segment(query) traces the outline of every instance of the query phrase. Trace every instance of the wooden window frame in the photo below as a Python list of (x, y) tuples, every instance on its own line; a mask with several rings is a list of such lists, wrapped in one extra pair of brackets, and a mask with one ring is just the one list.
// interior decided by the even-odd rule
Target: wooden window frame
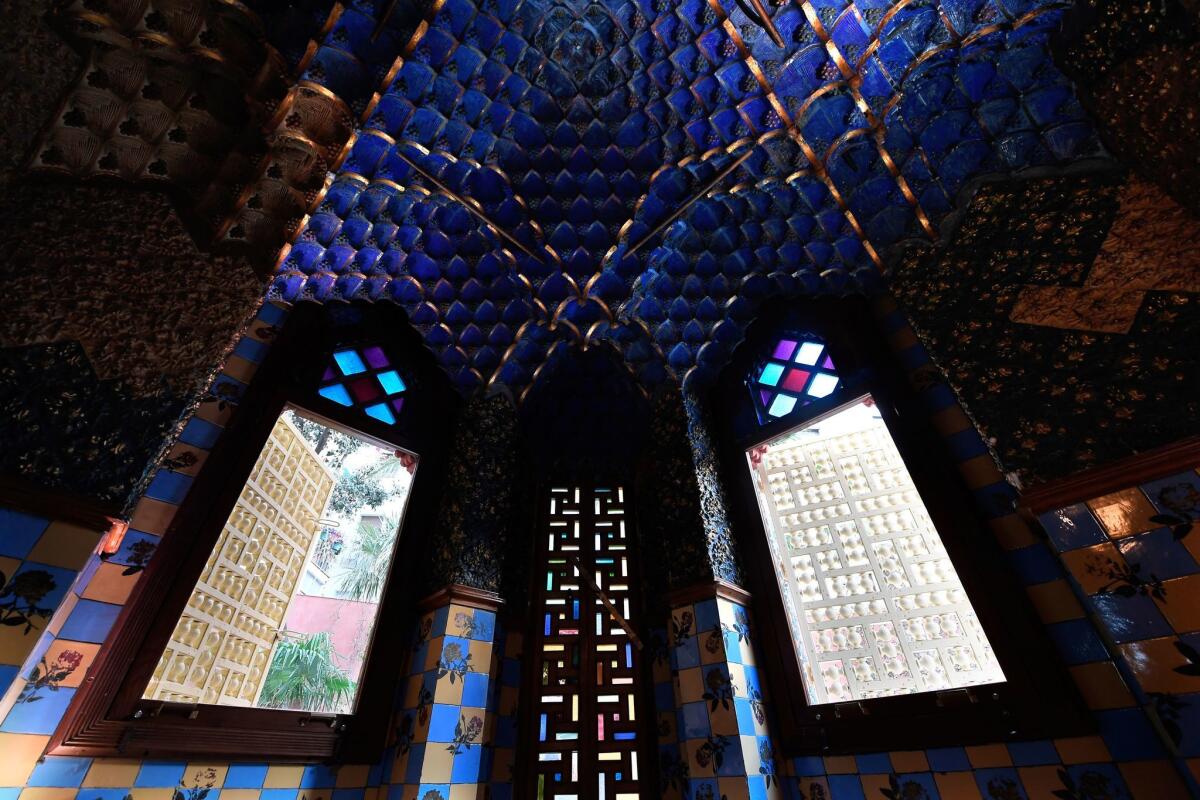
[[(98, 658), (50, 741), (47, 752), (53, 755), (256, 759), (277, 761), (375, 761), (381, 756), (393, 710), (393, 700), (409, 641), (385, 632), (406, 630), (414, 624), (419, 565), (437, 512), (451, 430), (459, 402), (448, 381), (398, 307), (363, 305), (350, 313), (309, 305), (296, 306), (250, 385), (228, 429), (218, 441), (99, 652)], [(334, 426), (381, 444), (414, 452), (419, 459), (398, 538), (388, 584), (383, 594), (354, 712), (345, 715), (141, 700), (142, 694), (280, 412), (294, 405)], [(376, 420), (357, 409), (340, 406), (316, 394), (317, 382), (335, 348), (379, 343), (396, 363), (407, 384), (404, 409), (394, 427)]]
[[(729, 491), (729, 519), (739, 532), (748, 589), (753, 597), (763, 661), (779, 667), (765, 671), (782, 733), (781, 746), (787, 756), (914, 749), (1077, 735), (1095, 730), (1076, 689), (995, 537), (982, 521), (965, 484), (886, 341), (868, 302), (863, 297), (777, 303), (766, 308), (723, 372), (713, 395), (722, 478)], [(762, 635), (789, 629), (751, 473), (746, 464), (746, 450), (850, 405), (868, 392), (873, 397), (955, 567), (1004, 672), (1005, 683), (856, 701), (809, 705), (791, 635)], [(832, 395), (782, 419), (759, 425), (746, 382), (747, 376), (776, 337), (797, 328), (825, 338), (843, 385)]]

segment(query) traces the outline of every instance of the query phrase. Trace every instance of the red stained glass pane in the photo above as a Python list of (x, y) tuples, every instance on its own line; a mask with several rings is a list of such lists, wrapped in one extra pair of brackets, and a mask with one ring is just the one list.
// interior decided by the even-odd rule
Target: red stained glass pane
[(356, 400), (361, 403), (371, 402), (381, 396), (381, 391), (376, 380), (369, 378), (361, 378), (350, 383), (349, 387)]
[(372, 346), (366, 348), (362, 351), (366, 361), (372, 368), (381, 369), (390, 365), (386, 355), (380, 347), (376, 346)]
[(790, 369), (783, 382), (782, 387), (791, 391), (798, 392), (802, 391), (810, 376), (810, 372), (798, 369)]

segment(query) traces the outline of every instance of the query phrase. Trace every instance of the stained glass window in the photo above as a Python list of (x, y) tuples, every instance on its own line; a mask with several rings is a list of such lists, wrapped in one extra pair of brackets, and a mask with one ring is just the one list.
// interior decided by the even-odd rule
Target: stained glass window
[(534, 663), (538, 684), (532, 699), (538, 734), (531, 797), (545, 798), (597, 797), (633, 800), (642, 796), (638, 759), (638, 721), (643, 712), (640, 701), (640, 645), (631, 628), (631, 558), (624, 490), (620, 487), (556, 487), (549, 490), (547, 523), (539, 539), (540, 574), (537, 609), (541, 619)]
[(335, 351), (322, 376), (318, 394), (342, 406), (356, 408), (373, 418), (387, 424), (395, 424), (403, 407), (406, 384), (381, 347), (375, 345), (358, 348), (344, 348)]
[(1004, 682), (1004, 675), (963, 585), (875, 403), (869, 395), (834, 414), (811, 421), (747, 453), (807, 698), (814, 705)]
[(830, 396), (839, 386), (839, 377), (825, 343), (816, 337), (807, 334), (785, 336), (775, 342), (768, 355), (755, 366), (748, 379), (749, 385), (760, 424), (785, 417), (815, 400)]

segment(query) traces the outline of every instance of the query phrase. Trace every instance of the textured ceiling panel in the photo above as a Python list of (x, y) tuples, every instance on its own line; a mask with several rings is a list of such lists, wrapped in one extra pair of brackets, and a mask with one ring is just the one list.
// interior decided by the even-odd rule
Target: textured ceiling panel
[(402, 303), (443, 365), (465, 391), (494, 382), (525, 392), (545, 363), (564, 347), (606, 341), (618, 346), (641, 381), (711, 379), (767, 296), (869, 291), (879, 285), (890, 248), (914, 237), (932, 237), (968, 182), (983, 175), (1060, 164), (1102, 152), (1068, 85), (1047, 56), (1047, 42), (1062, 6), (1046, 0), (832, 0), (771, 2), (768, 20), (733, 2), (601, 0), (450, 0), (427, 9), (350, 3), (332, 33), (342, 30), (340, 47), (321, 45), (303, 73), (364, 120), (327, 193), (280, 264), (273, 293), (284, 300), (389, 299)]

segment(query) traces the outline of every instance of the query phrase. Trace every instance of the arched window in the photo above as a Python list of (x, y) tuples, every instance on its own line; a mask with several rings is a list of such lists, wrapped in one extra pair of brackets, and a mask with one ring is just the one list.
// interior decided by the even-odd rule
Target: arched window
[[(1066, 686), (1065, 676), (1045, 667), (1054, 657), (1016, 582), (1007, 575), (998, 548), (976, 517), (967, 492), (884, 341), (864, 300), (832, 300), (777, 308), (764, 315), (723, 375), (718, 407), (729, 422), (724, 432), (727, 480), (742, 490), (734, 511), (752, 567), (748, 572), (760, 613), (781, 636), (767, 638), (763, 645), (783, 668), (773, 674), (787, 741), (836, 747), (874, 746), (886, 749), (920, 746), (954, 735), (1027, 735), (1048, 719), (1034, 708), (1045, 686)], [(905, 737), (889, 735), (902, 718)], [(1064, 725), (1075, 715), (1068, 708), (1057, 721)], [(1075, 696), (1066, 688), (1058, 698)], [(1031, 652), (1044, 661), (1033, 665)]]
[(442, 437), (456, 407), (447, 380), (395, 309), (370, 307), (326, 309), (303, 307), (295, 309), (175, 518), (107, 647), (94, 684), (82, 689), (52, 744), (55, 753), (302, 758), (358, 757), (369, 761), (383, 745), (403, 643), (380, 632), (402, 628), (412, 603), (411, 560), (399, 555), (417, 541), (405, 531), (428, 528), (434, 512), (430, 490), (440, 480)]

